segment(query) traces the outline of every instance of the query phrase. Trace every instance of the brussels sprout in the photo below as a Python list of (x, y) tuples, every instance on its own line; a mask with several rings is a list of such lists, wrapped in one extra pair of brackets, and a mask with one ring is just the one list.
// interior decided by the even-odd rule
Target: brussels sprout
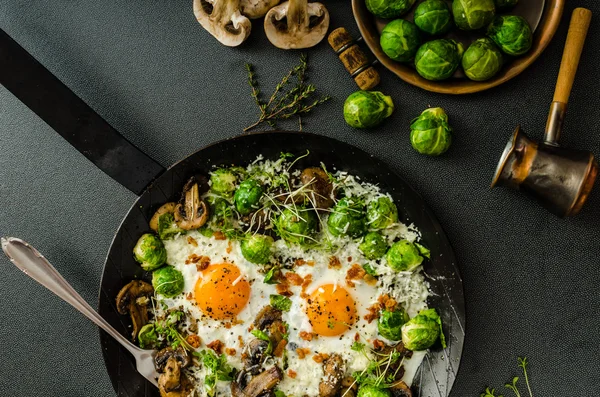
[(406, 13), (410, 10), (414, 4), (416, 0), (366, 0), (365, 3), (368, 10), (373, 14), (378, 17), (383, 18), (396, 18)]
[(170, 239), (171, 238), (178, 234), (185, 234), (186, 231), (178, 227), (175, 221), (173, 213), (163, 213), (158, 219), (158, 224), (157, 231), (160, 238), (162, 240)]
[(235, 188), (237, 181), (237, 175), (230, 169), (226, 169), (222, 168), (218, 169), (211, 173), (210, 180), (211, 186), (210, 190), (214, 193), (226, 197), (231, 197), (231, 196), (235, 190)]
[(496, 9), (500, 10), (504, 10), (509, 9), (513, 7), (518, 4), (519, 0), (494, 0)]
[(452, 9), (455, 23), (461, 30), (476, 30), (481, 29), (489, 25), (495, 15), (495, 9), (494, 0), (454, 0), (452, 4)]
[(139, 263), (142, 268), (147, 271), (151, 271), (160, 268), (166, 261), (167, 257), (167, 253), (163, 243), (155, 234), (146, 233), (139, 238), (133, 250), (135, 260)]
[(516, 56), (524, 54), (529, 51), (532, 45), (533, 39), (532, 31), (528, 23), (523, 17), (510, 15), (496, 17), (487, 30), (487, 34), (500, 48), (504, 52), (509, 55)]
[(398, 211), (396, 206), (390, 198), (384, 196), (372, 201), (367, 205), (367, 223), (370, 229), (383, 229), (388, 227), (398, 221)]
[(139, 332), (137, 337), (138, 337), (139, 346), (143, 349), (151, 349), (156, 348), (159, 344), (158, 336), (153, 323), (147, 324), (142, 327)]
[(254, 234), (242, 240), (240, 245), (242, 254), (246, 260), (256, 264), (265, 264), (270, 262), (273, 244), (273, 238), (269, 236), (257, 234)]
[(243, 215), (249, 214), (259, 208), (258, 204), (263, 194), (263, 189), (260, 183), (253, 179), (247, 179), (241, 183), (234, 196), (235, 205), (238, 212)]
[(411, 319), (402, 326), (402, 341), (405, 348), (414, 351), (425, 350), (429, 348), (439, 339), (443, 348), (446, 348), (445, 337), (443, 333), (441, 320), (435, 309), (431, 309), (423, 310), (416, 316)]
[(365, 384), (360, 387), (356, 397), (390, 397), (392, 396), (391, 392), (387, 389), (378, 387), (374, 385)]
[(446, 34), (453, 26), (452, 15), (447, 3), (442, 0), (426, 0), (417, 7), (414, 14), (414, 22), (419, 29), (431, 35)]
[(327, 222), (330, 233), (335, 236), (346, 235), (355, 238), (364, 235), (367, 230), (363, 200), (353, 197), (345, 197), (340, 200), (333, 209), (328, 218)]
[(207, 199), (211, 207), (211, 214), (213, 214), (213, 220), (217, 225), (222, 226), (227, 223), (228, 220), (233, 217), (233, 211), (231, 206), (229, 202), (225, 199), (221, 197), (215, 196), (209, 196)]
[(443, 80), (451, 77), (459, 66), (463, 52), (463, 45), (453, 40), (443, 39), (438, 39), (426, 43), (419, 47), (415, 57), (415, 66), (418, 73), (424, 78), (430, 80)]
[(378, 323), (378, 331), (381, 336), (392, 341), (397, 341), (401, 340), (402, 336), (402, 326), (409, 320), (409, 316), (403, 309), (394, 311), (383, 310), (379, 318)]
[(452, 130), (448, 123), (448, 117), (442, 108), (429, 108), (422, 112), (420, 116), (413, 120), (410, 127), (411, 131), (410, 138), (412, 147), (417, 151), (422, 154), (433, 156), (437, 156), (442, 154), (448, 150), (452, 141)]
[(402, 19), (398, 19), (388, 23), (384, 28), (381, 34), (380, 43), (382, 49), (389, 58), (400, 62), (406, 62), (414, 57), (421, 42), (421, 35), (416, 25), (408, 21)]
[(288, 208), (284, 209), (274, 222), (275, 229), (278, 235), (285, 240), (291, 243), (296, 243), (301, 245), (310, 243), (312, 240), (311, 236), (316, 230), (318, 220), (314, 210), (298, 206), (294, 209)]
[(476, 81), (484, 81), (490, 79), (500, 71), (503, 63), (503, 56), (501, 52), (491, 39), (487, 38), (480, 38), (471, 44), (465, 52), (462, 59), (462, 66), (466, 76), (470, 79)]
[(386, 260), (389, 267), (396, 271), (412, 271), (422, 263), (423, 259), (417, 247), (412, 243), (407, 240), (400, 240), (392, 245), (386, 253)]
[(347, 124), (354, 128), (372, 128), (382, 123), (385, 119), (391, 115), (394, 109), (394, 105), (390, 96), (387, 96), (380, 92), (376, 91), (357, 91), (350, 95), (346, 100), (344, 104), (344, 117)]
[(365, 235), (364, 240), (359, 246), (360, 251), (364, 254), (367, 259), (375, 260), (381, 258), (386, 252), (388, 247), (387, 243), (385, 239), (380, 233), (376, 232), (370, 232)]
[(184, 286), (184, 277), (180, 271), (171, 266), (166, 266), (152, 272), (152, 284), (156, 293), (168, 298), (171, 298), (176, 296), (183, 292)]

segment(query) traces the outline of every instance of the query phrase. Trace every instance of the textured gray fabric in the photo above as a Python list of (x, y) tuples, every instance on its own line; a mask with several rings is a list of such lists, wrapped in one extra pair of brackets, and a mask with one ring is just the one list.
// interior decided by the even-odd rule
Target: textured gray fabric
[[(518, 122), (532, 136), (540, 139), (554, 86), (571, 11), (576, 5), (589, 7), (600, 16), (600, 4), (595, 0), (570, 1), (557, 35), (539, 61), (511, 82), (483, 94), (455, 97), (428, 93), (402, 82), (380, 67), (383, 82), (379, 88), (392, 96), (398, 109), (382, 128), (369, 132), (352, 130), (344, 124), (341, 109), (344, 100), (356, 87), (325, 43), (309, 52), (312, 82), (335, 98), (305, 119), (305, 130), (332, 136), (365, 149), (388, 163), (419, 191), (438, 216), (455, 249), (464, 280), (467, 309), (467, 334), (462, 364), (452, 396), (476, 396), (487, 383), (499, 387), (517, 373), (516, 356), (528, 355), (532, 386), (537, 396), (596, 396), (600, 367), (598, 363), (600, 223), (600, 195), (597, 190), (578, 218), (559, 220), (515, 192), (488, 188), (497, 160), (510, 134)], [(230, 49), (217, 44), (194, 20), (190, 1), (39, 1), (3, 0), (0, 6), (0, 26), (135, 144), (166, 166), (214, 140), (236, 135), (256, 118), (256, 108), (250, 98), (243, 65), (251, 61), (267, 91), (296, 62), (300, 53), (278, 51), (267, 42), (258, 22), (250, 40), (240, 48)], [(113, 234), (135, 196), (103, 174), (4, 89), (0, 87), (0, 234), (20, 236), (40, 249), (91, 304), (95, 305), (103, 262)], [(0, 347), (0, 395), (11, 396), (114, 396), (101, 356), (97, 330), (90, 322), (0, 258)], [(600, 135), (597, 130), (600, 102), (600, 85), (596, 65), (600, 51), (600, 24), (596, 18), (592, 24), (569, 109), (563, 141), (565, 146), (592, 150), (600, 156)], [(446, 156), (432, 159), (416, 155), (408, 141), (408, 122), (428, 105), (445, 107), (456, 131), (454, 145)], [(349, 3), (331, 0), (332, 27), (344, 25), (356, 34)]]

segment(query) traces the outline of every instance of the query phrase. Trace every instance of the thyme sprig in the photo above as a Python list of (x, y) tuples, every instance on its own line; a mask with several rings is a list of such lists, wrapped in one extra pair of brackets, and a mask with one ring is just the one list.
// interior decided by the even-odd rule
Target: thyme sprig
[[(313, 84), (306, 84), (308, 64), (307, 56), (303, 53), (300, 58), (300, 64), (292, 68), (282, 79), (266, 102), (261, 99), (261, 93), (255, 73), (254, 68), (250, 63), (245, 65), (248, 75), (248, 82), (251, 88), (251, 95), (259, 108), (260, 112), (259, 119), (254, 123), (244, 129), (245, 132), (265, 123), (276, 129), (276, 121), (288, 119), (296, 115), (299, 117), (299, 129), (302, 130), (301, 115), (309, 113), (317, 106), (332, 98), (327, 95), (312, 101), (309, 101), (317, 89)], [(286, 89), (291, 82), (292, 78), (296, 76), (296, 84), (290, 88)]]

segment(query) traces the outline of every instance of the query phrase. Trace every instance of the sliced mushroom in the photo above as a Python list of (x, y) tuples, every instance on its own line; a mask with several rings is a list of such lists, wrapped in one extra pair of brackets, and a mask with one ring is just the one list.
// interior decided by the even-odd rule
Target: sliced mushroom
[(156, 368), (158, 372), (163, 372), (167, 363), (170, 358), (175, 358), (182, 368), (187, 367), (191, 362), (190, 358), (186, 351), (181, 347), (174, 349), (171, 347), (166, 347), (156, 353), (156, 355), (154, 359)]
[(225, 45), (233, 47), (242, 44), (247, 38), (251, 31), (251, 21), (240, 13), (240, 0), (194, 0), (193, 5), (194, 13), (198, 22), (212, 35), (220, 42)]
[(184, 186), (184, 191), (180, 203), (176, 205), (174, 212), (174, 217), (177, 224), (181, 229), (188, 230), (197, 229), (204, 225), (207, 222), (209, 215), (208, 205), (200, 198), (200, 188), (201, 182), (194, 177)]
[(325, 375), (319, 384), (319, 397), (334, 397), (342, 385), (342, 381), (345, 370), (344, 362), (342, 358), (339, 354), (332, 354), (328, 359), (324, 361), (323, 366), (324, 373)]
[(241, 13), (249, 18), (254, 19), (261, 18), (273, 7), (279, 4), (280, 0), (241, 0), (240, 3)]
[(276, 309), (269, 305), (267, 305), (259, 312), (254, 321), (254, 326), (259, 329), (263, 330), (271, 324), (276, 321), (282, 321), (282, 312)]
[(303, 170), (300, 176), (300, 180), (302, 184), (309, 187), (307, 194), (309, 199), (317, 209), (326, 209), (332, 207), (334, 203), (332, 196), (333, 190), (333, 186), (327, 174), (323, 169), (315, 167), (311, 167)]
[(133, 326), (132, 335), (132, 340), (135, 342), (140, 329), (148, 323), (148, 309), (147, 304), (154, 291), (152, 286), (145, 282), (138, 280), (133, 280), (122, 288), (118, 294), (116, 299), (117, 309), (119, 313), (123, 315), (130, 314)]
[(266, 341), (256, 338), (251, 340), (248, 344), (246, 349), (246, 353), (243, 357), (244, 369), (253, 375), (257, 375), (260, 371), (260, 367), (264, 360), (264, 354), (268, 347), (269, 343)]
[(393, 397), (411, 397), (413, 396), (412, 392), (410, 388), (404, 381), (402, 381), (395, 383), (390, 389)]
[(342, 379), (340, 391), (338, 392), (338, 396), (351, 397), (355, 397), (358, 390), (358, 384), (353, 376), (347, 376)]
[(167, 362), (163, 373), (159, 375), (158, 382), (159, 391), (161, 397), (188, 397), (193, 388), (193, 385), (181, 370), (181, 366), (175, 357), (170, 357)]
[(160, 217), (161, 216), (167, 213), (175, 213), (176, 203), (172, 202), (168, 202), (159, 207), (150, 220), (149, 225), (149, 226), (153, 231), (157, 232), (158, 230), (158, 221)]
[(281, 370), (276, 365), (255, 376), (243, 389), (239, 379), (231, 383), (231, 391), (232, 397), (258, 397), (271, 390), (275, 387), (282, 378), (283, 375)]
[(313, 47), (321, 41), (327, 32), (329, 25), (329, 13), (323, 4), (314, 2), (309, 4), (307, 0), (290, 0), (280, 5), (270, 9), (265, 18), (264, 26), (267, 37), (272, 44), (279, 48), (286, 49), (297, 49)]

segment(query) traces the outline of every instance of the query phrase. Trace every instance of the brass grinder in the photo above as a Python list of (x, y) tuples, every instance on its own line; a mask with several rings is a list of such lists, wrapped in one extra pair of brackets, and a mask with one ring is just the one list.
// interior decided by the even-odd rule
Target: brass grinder
[(570, 93), (591, 19), (592, 12), (583, 8), (576, 8), (572, 15), (553, 100), (548, 118), (543, 142), (539, 143), (530, 139), (518, 126), (514, 132), (503, 153), (496, 170), (491, 186), (506, 186), (523, 191), (531, 196), (552, 213), (560, 217), (575, 215), (579, 212), (590, 194), (598, 173), (598, 164), (591, 152), (560, 147), (558, 143)]

